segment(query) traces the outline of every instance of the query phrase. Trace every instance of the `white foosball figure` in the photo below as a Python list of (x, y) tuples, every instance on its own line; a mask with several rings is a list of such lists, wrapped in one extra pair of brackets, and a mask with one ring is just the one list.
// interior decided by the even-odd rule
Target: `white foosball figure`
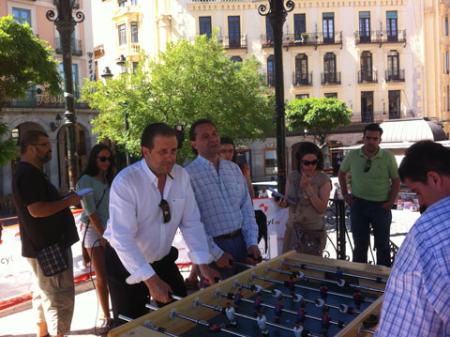
[(225, 314), (229, 322), (232, 326), (237, 326), (237, 322), (235, 318), (235, 310), (233, 306), (228, 302), (227, 304), (226, 302)]
[(258, 327), (260, 331), (263, 336), (269, 336), (269, 331), (266, 324), (267, 320), (266, 316), (260, 312), (258, 312), (257, 315), (256, 320)]
[(304, 329), (302, 325), (300, 323), (296, 323), (294, 327), (293, 328), (293, 333), (294, 337), (302, 337), (302, 333)]

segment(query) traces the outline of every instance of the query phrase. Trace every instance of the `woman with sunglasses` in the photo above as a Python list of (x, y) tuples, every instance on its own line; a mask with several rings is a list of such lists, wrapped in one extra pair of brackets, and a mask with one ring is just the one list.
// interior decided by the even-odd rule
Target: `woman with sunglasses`
[(323, 166), (323, 156), (321, 150), (314, 144), (310, 142), (302, 142), (298, 148), (296, 155), (298, 167), (289, 175), (286, 190), (286, 199), (282, 199), (279, 203), (279, 207), (289, 207), (289, 216), (283, 244), (283, 253), (296, 248), (297, 252), (315, 255), (321, 255), (326, 243), (326, 236), (324, 215), (326, 211), (331, 190), (332, 189), (331, 180), (326, 174), (322, 172)]
[(83, 212), (81, 216), (82, 228), (82, 245), (86, 248), (96, 275), (96, 285), (97, 293), (103, 315), (100, 321), (100, 327), (108, 330), (111, 320), (109, 309), (109, 297), (106, 274), (104, 254), (104, 250), (106, 242), (103, 236), (109, 216), (108, 208), (109, 206), (109, 193), (114, 174), (114, 169), (112, 153), (109, 147), (103, 144), (97, 144), (92, 149), (90, 153), (87, 166), (80, 178), (77, 185), (77, 189), (88, 188), (92, 188), (93, 192), (83, 197), (81, 201)]

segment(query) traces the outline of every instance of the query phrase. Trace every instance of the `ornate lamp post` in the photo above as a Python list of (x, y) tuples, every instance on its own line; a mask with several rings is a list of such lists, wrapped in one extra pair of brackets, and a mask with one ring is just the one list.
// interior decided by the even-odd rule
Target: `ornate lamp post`
[(269, 7), (264, 4), (259, 5), (258, 10), (259, 14), (263, 16), (268, 16), (273, 31), (274, 51), (274, 72), (276, 105), (276, 127), (277, 149), (278, 186), (278, 191), (284, 193), (286, 181), (286, 166), (285, 143), (285, 138), (286, 134), (285, 129), (284, 87), (283, 76), (282, 47), (282, 40), (283, 26), (286, 19), (287, 13), (293, 10), (295, 6), (294, 0), (268, 0), (269, 4)]
[(64, 82), (64, 95), (65, 103), (64, 122), (66, 126), (66, 133), (67, 155), (69, 183), (69, 188), (74, 190), (77, 177), (77, 161), (75, 133), (75, 127), (76, 117), (74, 107), (73, 82), (72, 73), (72, 58), (71, 49), (72, 35), (76, 24), (84, 21), (85, 15), (80, 11), (76, 11), (74, 18), (72, 12), (78, 9), (78, 1), (74, 0), (53, 0), (56, 7), (56, 12), (53, 10), (48, 10), (46, 16), (48, 20), (54, 22), (56, 28), (59, 33), (63, 58)]

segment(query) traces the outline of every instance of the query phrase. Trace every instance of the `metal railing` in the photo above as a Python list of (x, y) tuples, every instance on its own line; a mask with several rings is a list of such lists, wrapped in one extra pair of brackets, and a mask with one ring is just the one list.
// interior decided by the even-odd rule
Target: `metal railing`
[[(83, 55), (82, 54), (82, 41), (78, 39), (72, 39), (71, 42), (71, 51), (72, 55), (79, 56)], [(62, 54), (62, 48), (61, 41), (59, 37), (55, 38), (55, 52), (58, 54)]]
[(326, 73), (321, 73), (321, 83), (322, 85), (333, 84), (341, 84), (341, 73), (339, 72), (330, 72)]
[(386, 82), (404, 82), (405, 80), (405, 70), (403, 69), (401, 70), (394, 71), (392, 70), (387, 70), (385, 73), (385, 78)]
[(223, 39), (223, 45), (224, 49), (243, 49), (247, 48), (247, 39), (246, 35), (243, 35), (239, 36), (235, 36), (237, 37), (229, 36), (225, 36)]
[(298, 71), (297, 71), (293, 73), (293, 85), (296, 86), (311, 86), (312, 84), (312, 72), (306, 73), (302, 73)]
[(320, 45), (330, 45), (334, 44), (342, 46), (342, 32), (329, 33), (319, 32), (305, 32), (297, 34), (283, 34), (283, 44), (285, 47), (294, 46), (312, 46), (316, 47)]
[(377, 83), (378, 81), (377, 77), (377, 73), (376, 69), (375, 71), (371, 70), (373, 71), (358, 71), (358, 83)]
[(374, 30), (369, 31), (357, 31), (354, 33), (355, 37), (355, 44), (369, 44), (373, 43), (374, 44), (395, 43), (401, 43), (406, 44), (406, 30), (392, 31)]

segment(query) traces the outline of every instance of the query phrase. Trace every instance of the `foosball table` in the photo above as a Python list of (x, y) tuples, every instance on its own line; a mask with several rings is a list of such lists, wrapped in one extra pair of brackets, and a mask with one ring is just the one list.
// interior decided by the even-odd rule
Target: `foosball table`
[(296, 337), (305, 336), (317, 337), (324, 336), (371, 336), (377, 326), (385, 286), (390, 271), (388, 267), (353, 263), (341, 260), (328, 259), (290, 252), (271, 260), (252, 266), (231, 278), (200, 290), (187, 297), (176, 301), (160, 309), (149, 305), (154, 311), (110, 331), (108, 335), (112, 337), (150, 337), (179, 336), (192, 337), (207, 336), (228, 337), (233, 336), (242, 337), (265, 336), (277, 337), (290, 336)]

